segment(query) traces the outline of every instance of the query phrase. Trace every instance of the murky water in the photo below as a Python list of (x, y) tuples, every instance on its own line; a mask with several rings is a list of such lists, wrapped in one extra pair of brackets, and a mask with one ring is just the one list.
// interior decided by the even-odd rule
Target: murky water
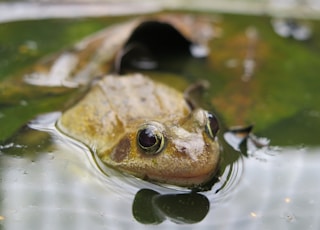
[[(210, 46), (214, 51), (207, 60), (184, 60), (180, 63), (166, 63), (165, 69), (187, 77), (191, 81), (201, 78), (209, 79), (212, 87), (205, 99), (210, 102), (209, 107), (217, 111), (223, 125), (239, 125), (238, 121), (255, 123), (258, 136), (266, 137), (271, 140), (270, 146), (254, 147), (250, 146), (243, 152), (238, 151), (225, 142), (223, 132), (218, 136), (223, 146), (221, 168), (218, 180), (209, 190), (195, 193), (183, 188), (154, 184), (125, 175), (103, 166), (91, 151), (81, 144), (59, 133), (55, 127), (55, 121), (61, 115), (58, 111), (39, 116), (6, 141), (0, 147), (0, 229), (151, 229), (263, 229), (320, 229), (319, 166), (320, 155), (319, 142), (316, 132), (319, 128), (319, 112), (317, 104), (318, 88), (315, 73), (311, 69), (318, 65), (317, 61), (319, 46), (317, 42), (300, 43), (290, 40), (284, 40), (268, 33), (270, 28), (259, 29), (266, 23), (266, 19), (258, 20), (253, 28), (249, 17), (225, 29), (225, 36)], [(251, 80), (244, 82), (241, 77), (244, 70), (241, 63), (245, 60), (250, 42), (246, 37), (248, 33), (258, 29), (259, 39), (254, 55), (258, 61)], [(293, 50), (298, 50), (297, 55), (291, 58), (306, 69), (301, 69), (307, 82), (302, 82), (293, 74), (299, 70), (292, 68), (294, 64), (287, 60), (278, 69), (275, 64)], [(304, 56), (311, 49), (310, 62), (299, 61), (299, 55)], [(272, 73), (284, 70), (278, 74), (283, 78), (271, 78), (268, 71)], [(291, 91), (285, 92), (288, 80), (292, 80)], [(7, 107), (3, 105), (2, 116), (9, 116)], [(277, 57), (270, 55), (276, 49), (281, 51)], [(232, 27), (241, 28), (233, 32), (228, 32)], [(269, 40), (274, 40), (273, 46), (268, 44)], [(289, 48), (281, 48), (285, 43)]]

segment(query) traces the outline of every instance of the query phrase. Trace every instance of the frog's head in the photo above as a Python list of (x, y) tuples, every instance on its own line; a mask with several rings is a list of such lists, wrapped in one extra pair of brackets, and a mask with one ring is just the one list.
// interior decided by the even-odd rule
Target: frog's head
[(211, 178), (217, 170), (220, 156), (219, 147), (216, 136), (219, 129), (217, 118), (213, 114), (201, 109), (196, 109), (185, 119), (180, 121), (170, 122), (149, 121), (136, 124), (133, 132), (128, 132), (103, 160), (108, 163), (129, 173), (142, 178), (172, 184), (183, 186), (189, 186), (201, 184), (205, 182)]

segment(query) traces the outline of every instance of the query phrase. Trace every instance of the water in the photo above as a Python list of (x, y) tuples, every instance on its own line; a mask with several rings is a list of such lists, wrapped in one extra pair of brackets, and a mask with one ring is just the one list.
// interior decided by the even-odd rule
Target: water
[[(199, 196), (193, 196), (188, 190), (177, 187), (154, 184), (128, 176), (107, 168), (100, 164), (92, 152), (80, 143), (64, 136), (55, 129), (55, 121), (60, 115), (62, 105), (61, 100), (75, 95), (59, 91), (52, 91), (46, 94), (40, 91), (44, 98), (19, 92), (18, 97), (2, 98), (0, 115), (1, 127), (9, 127), (11, 120), (15, 121), (20, 127), (23, 123), (20, 114), (26, 114), (30, 117), (50, 111), (51, 113), (39, 116), (15, 132), (5, 129), (1, 130), (6, 140), (0, 144), (0, 229), (151, 229), (279, 229), (320, 229), (319, 170), (318, 163), (320, 156), (319, 141), (316, 134), (319, 129), (318, 76), (314, 70), (319, 66), (318, 22), (313, 22), (314, 34), (313, 39), (304, 43), (289, 39), (284, 39), (273, 33), (269, 18), (262, 17), (256, 18), (249, 17), (225, 16), (222, 20), (214, 14), (214, 19), (224, 33), (210, 44), (211, 52), (207, 59), (194, 59), (180, 60), (180, 63), (166, 63), (165, 68), (180, 76), (187, 76), (189, 83), (205, 77), (210, 82), (211, 88), (205, 95), (206, 106), (217, 112), (222, 126), (255, 124), (253, 131), (260, 141), (271, 140), (268, 146), (256, 147), (249, 142), (238, 151), (223, 140), (225, 129), (221, 130), (219, 138), (223, 146), (221, 168), (218, 182), (214, 184), (211, 190), (199, 192)], [(149, 207), (141, 213), (153, 213), (156, 217), (155, 225), (147, 225), (140, 223), (142, 217), (137, 215), (140, 205), (135, 205), (142, 188), (147, 190), (145, 197), (150, 194)], [(242, 64), (249, 58), (255, 61), (255, 66), (249, 78), (243, 79), (243, 73), (247, 73)], [(185, 212), (193, 208), (200, 215), (191, 217), (177, 210), (177, 200), (184, 204)], [(58, 102), (49, 108), (43, 109), (40, 104), (54, 99), (58, 95), (62, 95)], [(36, 22), (19, 22), (18, 28), (26, 28)], [(10, 28), (17, 26), (13, 24), (6, 24), (6, 34), (10, 34)], [(257, 40), (248, 38), (248, 32), (258, 35)], [(50, 24), (58, 23), (49, 21), (45, 25), (50, 31)], [(15, 36), (17, 43), (26, 44)], [(161, 73), (159, 77), (164, 77), (167, 73)], [(26, 88), (34, 93), (34, 88)]]
[[(138, 222), (133, 214), (133, 204), (135, 196), (140, 189), (149, 189), (161, 194), (188, 194), (186, 189), (156, 185), (114, 172), (108, 171), (108, 175), (97, 165), (93, 155), (85, 146), (62, 135), (55, 129), (54, 122), (61, 113), (53, 113), (40, 117), (29, 125), (38, 132), (50, 132), (50, 145), (46, 145), (46, 149), (37, 151), (36, 155), (28, 154), (22, 157), (18, 154), (25, 146), (14, 143), (2, 147), (3, 152), (0, 156), (1, 162), (1, 224), (4, 229), (20, 229), (24, 228), (41, 229), (127, 229), (149, 229), (150, 225), (144, 225)], [(320, 225), (319, 220), (320, 201), (318, 197), (320, 190), (318, 172), (319, 149), (303, 147), (298, 148), (286, 147), (281, 148), (269, 147), (248, 151), (248, 157), (243, 157), (238, 151), (239, 159), (227, 166), (221, 176), (221, 181), (213, 186), (212, 190), (200, 193), (208, 199), (210, 208), (202, 221), (189, 225), (176, 225), (177, 216), (172, 221), (168, 219), (151, 227), (156, 229), (166, 227), (173, 229), (210, 229), (214, 227), (218, 229), (318, 229)], [(222, 154), (226, 156), (233, 154), (225, 150)]]
[[(26, 147), (13, 142), (1, 147), (4, 154), (0, 155), (1, 161), (1, 174), (2, 210), (1, 215), (4, 219), (2, 223), (5, 229), (20, 229), (25, 226), (35, 229), (74, 229), (87, 229), (88, 227), (113, 229), (118, 228), (123, 229), (130, 226), (139, 229), (143, 226), (134, 220), (133, 211), (133, 202), (138, 191), (142, 189), (149, 189), (164, 195), (190, 194), (188, 189), (172, 186), (154, 184), (131, 177), (109, 169), (103, 165), (97, 164), (97, 160), (92, 152), (83, 145), (63, 135), (56, 130), (55, 123), (61, 113), (51, 113), (40, 117), (29, 124), (32, 129), (37, 131), (31, 132), (43, 132), (50, 133), (50, 145), (33, 157), (30, 152), (22, 158), (19, 154), (19, 149)], [(243, 170), (242, 166), (243, 162), (240, 158), (232, 167), (227, 166), (222, 174), (219, 182), (214, 185), (210, 191), (200, 193), (207, 197), (210, 207), (214, 207), (228, 199), (234, 188), (238, 183)], [(206, 217), (206, 212), (203, 218), (210, 218), (210, 216)]]

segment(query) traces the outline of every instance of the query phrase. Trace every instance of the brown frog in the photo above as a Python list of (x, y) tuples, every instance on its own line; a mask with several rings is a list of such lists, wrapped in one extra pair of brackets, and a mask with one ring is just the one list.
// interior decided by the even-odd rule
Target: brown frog
[(103, 162), (107, 165), (122, 171), (144, 179), (182, 186), (195, 186), (206, 182), (214, 175), (217, 170), (219, 162), (219, 147), (216, 136), (219, 128), (217, 118), (211, 113), (205, 110), (191, 106), (184, 94), (166, 85), (156, 82), (141, 74), (132, 74), (123, 76), (110, 75), (106, 76), (96, 83), (85, 97), (61, 116), (56, 126), (64, 133), (84, 143), (97, 153)]

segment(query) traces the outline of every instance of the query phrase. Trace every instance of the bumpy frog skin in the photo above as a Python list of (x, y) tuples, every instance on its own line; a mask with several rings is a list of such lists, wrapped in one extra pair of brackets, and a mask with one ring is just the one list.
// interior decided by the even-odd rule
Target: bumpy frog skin
[(144, 179), (183, 186), (194, 186), (205, 182), (211, 178), (218, 168), (219, 156), (219, 146), (215, 137), (218, 127), (216, 118), (206, 111), (198, 108), (191, 110), (182, 93), (163, 84), (155, 82), (140, 74), (122, 76), (107, 76), (95, 84), (87, 95), (77, 104), (65, 112), (57, 123), (58, 128), (67, 135), (84, 143), (94, 150), (105, 164), (122, 171)]

